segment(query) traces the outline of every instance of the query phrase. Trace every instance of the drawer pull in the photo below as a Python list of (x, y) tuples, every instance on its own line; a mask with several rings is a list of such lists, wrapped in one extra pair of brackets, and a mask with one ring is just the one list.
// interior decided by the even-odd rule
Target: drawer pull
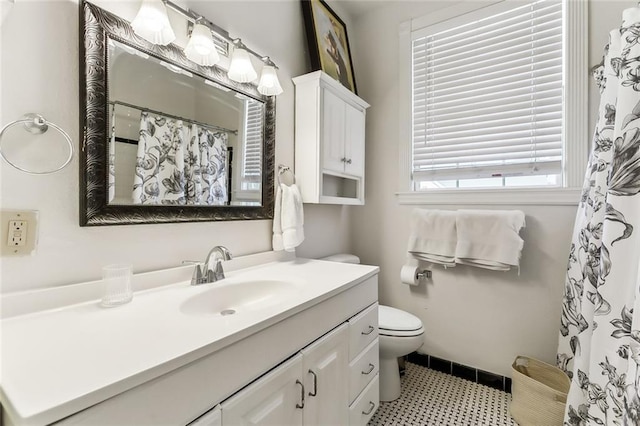
[(303, 409), (305, 404), (305, 398), (304, 385), (300, 380), (296, 380), (296, 384), (299, 384), (301, 387), (301, 402), (300, 404), (296, 404), (296, 408), (301, 409)]
[(373, 326), (369, 325), (368, 328), (369, 329), (365, 332), (366, 331), (361, 332), (362, 335), (368, 335), (372, 333), (375, 329)]
[(374, 370), (375, 366), (373, 364), (369, 363), (369, 367), (368, 371), (362, 371), (361, 374), (366, 375), (368, 375)]
[(309, 373), (313, 375), (313, 392), (309, 392), (309, 396), (315, 397), (317, 394), (317, 376), (310, 368), (308, 372)]
[(362, 411), (363, 416), (364, 415), (368, 415), (372, 413), (376, 406), (376, 404), (371, 401), (369, 403), (369, 409), (366, 411)]

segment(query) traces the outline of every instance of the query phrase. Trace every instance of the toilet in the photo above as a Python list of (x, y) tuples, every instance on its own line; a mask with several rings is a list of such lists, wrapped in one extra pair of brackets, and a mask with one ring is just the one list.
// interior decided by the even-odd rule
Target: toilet
[[(379, 335), (380, 383), (380, 401), (392, 401), (399, 398), (401, 391), (399, 370), (397, 359), (415, 351), (422, 346), (424, 329), (421, 320), (417, 317), (405, 311), (384, 305), (379, 305), (378, 312)], [(358, 256), (347, 254), (337, 254), (320, 259), (323, 260), (348, 263), (360, 263)]]

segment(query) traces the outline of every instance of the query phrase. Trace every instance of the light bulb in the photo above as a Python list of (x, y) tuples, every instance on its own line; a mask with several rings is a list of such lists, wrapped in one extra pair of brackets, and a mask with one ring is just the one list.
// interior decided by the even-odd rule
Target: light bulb
[(139, 10), (131, 25), (137, 35), (154, 44), (162, 45), (166, 45), (174, 41), (176, 37), (168, 18), (166, 8), (162, 0), (143, 0)]
[(228, 73), (228, 77), (232, 80), (242, 83), (247, 83), (257, 79), (257, 74), (251, 62), (248, 52), (240, 46), (235, 48), (232, 55), (231, 62)]
[(265, 96), (280, 95), (283, 91), (278, 79), (276, 70), (274, 66), (270, 65), (265, 65), (262, 70), (260, 80), (258, 87), (258, 91)]
[(210, 29), (204, 25), (196, 23), (194, 26), (190, 39), (184, 51), (187, 58), (192, 61), (200, 65), (207, 66), (212, 66), (218, 62), (220, 58), (213, 40), (212, 34)]

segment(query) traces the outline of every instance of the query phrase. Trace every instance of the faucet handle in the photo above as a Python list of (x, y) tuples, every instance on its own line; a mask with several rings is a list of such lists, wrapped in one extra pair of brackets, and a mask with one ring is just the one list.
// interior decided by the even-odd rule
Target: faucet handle
[(220, 280), (225, 278), (225, 276), (222, 264), (222, 258), (221, 260), (220, 258), (216, 260), (215, 269), (213, 272), (214, 276), (215, 276), (214, 281)]
[(191, 285), (196, 285), (200, 284), (204, 282), (203, 269), (203, 263), (198, 261), (192, 261), (186, 260), (181, 262), (183, 263), (181, 264), (190, 264), (195, 266), (192, 276), (191, 283)]

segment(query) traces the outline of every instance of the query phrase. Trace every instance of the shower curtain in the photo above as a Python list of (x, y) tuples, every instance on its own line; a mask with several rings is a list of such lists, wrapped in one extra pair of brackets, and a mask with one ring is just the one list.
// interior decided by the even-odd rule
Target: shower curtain
[(184, 126), (182, 121), (172, 119), (143, 111), (141, 115), (140, 134), (136, 162), (133, 191), (133, 200), (135, 204), (171, 204), (186, 205), (184, 175), (184, 150), (185, 140), (188, 140), (188, 127)]
[(228, 133), (219, 131), (215, 132), (209, 129), (194, 125), (192, 131), (192, 135), (197, 135), (200, 178), (195, 186), (200, 188), (197, 196), (197, 204), (216, 205), (225, 205), (228, 199), (227, 188), (227, 155)]
[(226, 132), (214, 132), (202, 126), (158, 115), (143, 112), (141, 116), (140, 132), (133, 191), (134, 204), (201, 205), (227, 205), (226, 175), (226, 157), (228, 136)]
[(564, 419), (565, 425), (640, 425), (640, 116), (640, 7), (624, 10), (622, 27), (611, 32), (603, 63), (594, 73), (601, 95), (599, 114), (571, 244), (563, 301), (557, 363), (572, 379)]

